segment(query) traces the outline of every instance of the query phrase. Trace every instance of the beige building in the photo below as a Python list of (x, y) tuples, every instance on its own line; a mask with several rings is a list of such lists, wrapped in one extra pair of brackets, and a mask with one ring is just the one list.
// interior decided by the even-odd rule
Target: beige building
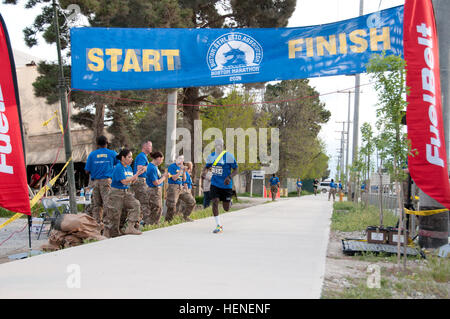
[[(60, 103), (48, 105), (44, 97), (35, 97), (34, 92), (33, 83), (39, 75), (37, 69), (38, 59), (20, 51), (14, 50), (14, 55), (19, 91), (20, 103), (25, 142), (26, 160), (26, 165), (42, 165), (55, 163), (65, 163), (66, 161), (61, 129), (56, 116), (47, 126), (43, 126), (44, 122), (52, 118), (56, 113), (62, 124)], [(93, 131), (71, 121), (71, 131), (73, 154), (74, 162), (85, 162), (89, 153), (94, 149), (93, 138)], [(72, 105), (70, 105), (69, 111), (72, 115), (74, 110)]]

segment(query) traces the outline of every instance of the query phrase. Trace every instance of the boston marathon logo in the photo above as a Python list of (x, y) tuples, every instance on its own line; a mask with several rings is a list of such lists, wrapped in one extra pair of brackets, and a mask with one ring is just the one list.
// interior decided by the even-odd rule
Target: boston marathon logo
[(253, 38), (245, 34), (232, 32), (225, 34), (215, 40), (209, 48), (207, 55), (207, 61), (209, 68), (211, 71), (211, 77), (217, 77), (230, 76), (230, 80), (241, 80), (240, 75), (251, 74), (256, 74), (260, 72), (260, 66), (263, 56), (263, 51), (261, 45)]

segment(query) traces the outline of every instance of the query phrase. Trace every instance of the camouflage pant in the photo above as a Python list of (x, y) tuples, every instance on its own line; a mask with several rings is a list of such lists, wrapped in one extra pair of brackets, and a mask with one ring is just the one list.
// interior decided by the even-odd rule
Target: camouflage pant
[(112, 188), (106, 203), (106, 212), (104, 219), (105, 236), (110, 237), (116, 237), (120, 234), (119, 230), (123, 227), (126, 222), (128, 223), (135, 224), (139, 220), (140, 212), (140, 203), (129, 190), (127, 190)]
[(278, 190), (278, 186), (276, 185), (272, 185), (271, 188), (271, 192), (272, 200), (275, 200)]
[[(176, 209), (176, 215), (181, 215), (185, 216), (184, 210), (185, 211), (186, 209), (186, 205), (185, 201), (181, 200), (178, 200), (177, 202)], [(183, 187), (181, 195), (182, 194), (186, 194), (190, 196), (194, 201), (194, 208), (195, 206), (195, 200), (193, 197), (190, 189), (186, 190)], [(187, 216), (191, 215), (190, 214), (186, 215)]]
[(165, 220), (170, 222), (173, 218), (176, 213), (177, 201), (183, 201), (184, 203), (183, 207), (181, 211), (184, 217), (188, 217), (192, 212), (195, 206), (195, 201), (191, 194), (184, 191), (182, 185), (170, 184), (169, 183), (167, 191), (167, 197), (166, 201), (167, 209)]
[(297, 187), (297, 196), (300, 196), (301, 194), (302, 187)]
[(330, 188), (329, 193), (328, 199), (329, 201), (331, 196), (333, 197), (333, 201), (335, 201), (335, 199), (336, 189), (334, 188)]
[(155, 224), (159, 223), (161, 217), (162, 211), (162, 187), (149, 187), (147, 193), (148, 191), (148, 197), (149, 213), (147, 214), (144, 213), (143, 219), (145, 224)]
[(107, 201), (109, 194), (111, 190), (111, 179), (103, 179), (93, 180), (92, 183), (93, 187), (92, 192), (91, 204), (92, 208), (91, 212), (91, 216), (101, 225), (104, 218), (104, 207)]
[(148, 195), (148, 188), (149, 188), (146, 183), (145, 178), (138, 178), (136, 182), (135, 183), (131, 185), (131, 189), (134, 194), (134, 197), (140, 202), (141, 208), (141, 212), (139, 217), (139, 221), (141, 221), (144, 215), (149, 215), (150, 211)]

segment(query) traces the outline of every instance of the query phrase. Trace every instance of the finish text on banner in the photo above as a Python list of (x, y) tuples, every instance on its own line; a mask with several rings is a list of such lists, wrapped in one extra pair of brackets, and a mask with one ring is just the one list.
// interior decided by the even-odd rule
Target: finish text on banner
[(205, 86), (293, 79), (361, 73), (365, 71), (365, 66), (372, 54), (386, 51), (387, 55), (403, 55), (403, 5), (356, 18), (324, 25), (294, 28), (262, 29), (141, 29), (109, 28), (71, 28), (72, 68), (72, 88), (87, 90), (116, 90)]
[(446, 151), (444, 135), (440, 78), (438, 41), (433, 8), (431, 0), (407, 0), (405, 4), (404, 35), (404, 54), (407, 65), (406, 85), (410, 88), (410, 93), (407, 97), (408, 104), (407, 109), (407, 125), (408, 135), (414, 155), (408, 157), (408, 165), (411, 176), (419, 188), (428, 195), (446, 207), (450, 209), (450, 187), (446, 159)]

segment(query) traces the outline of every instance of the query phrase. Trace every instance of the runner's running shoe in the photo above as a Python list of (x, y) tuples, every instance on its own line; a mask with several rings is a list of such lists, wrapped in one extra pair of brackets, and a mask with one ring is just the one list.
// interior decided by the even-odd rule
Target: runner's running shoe
[(222, 233), (223, 231), (223, 226), (221, 226), (217, 225), (217, 226), (213, 232), (214, 233)]

